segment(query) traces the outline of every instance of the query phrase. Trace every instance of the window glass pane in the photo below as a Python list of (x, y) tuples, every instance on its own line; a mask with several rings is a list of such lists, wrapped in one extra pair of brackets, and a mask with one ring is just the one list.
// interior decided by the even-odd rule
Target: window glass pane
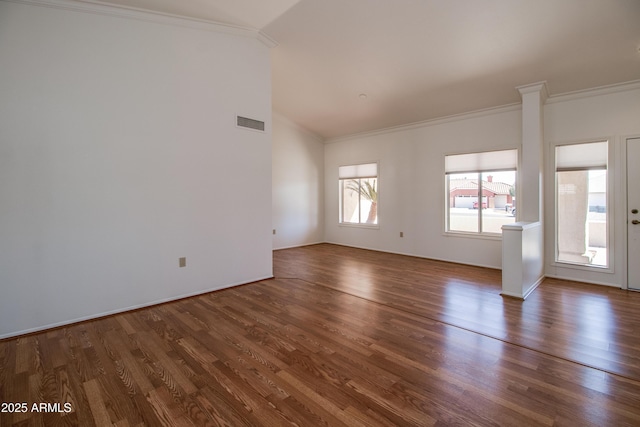
[(359, 179), (348, 179), (340, 180), (341, 192), (341, 223), (364, 224), (370, 224), (374, 225), (378, 223), (378, 215), (377, 217), (378, 204), (377, 178), (363, 178)]
[(377, 163), (344, 166), (339, 166), (340, 206), (340, 223), (345, 224), (357, 224), (378, 225), (378, 188), (377, 190), (378, 181), (377, 177), (378, 167)]
[(484, 172), (482, 175), (482, 193), (483, 197), (482, 224), (482, 232), (487, 233), (502, 233), (502, 225), (515, 222), (515, 187), (516, 171), (497, 171), (495, 172)]
[(341, 180), (342, 192), (342, 222), (349, 223), (359, 223), (359, 180), (355, 179), (351, 179), (349, 180)]
[(557, 261), (606, 267), (608, 263), (607, 250), (607, 208), (606, 204), (607, 174), (606, 169), (590, 170), (556, 171), (557, 199)]
[(479, 174), (448, 174), (447, 176), (449, 195), (449, 212), (448, 231), (474, 232), (479, 232), (479, 224), (478, 220), (479, 216), (478, 185)]
[(360, 222), (368, 224), (377, 224), (377, 179), (375, 178), (360, 179)]

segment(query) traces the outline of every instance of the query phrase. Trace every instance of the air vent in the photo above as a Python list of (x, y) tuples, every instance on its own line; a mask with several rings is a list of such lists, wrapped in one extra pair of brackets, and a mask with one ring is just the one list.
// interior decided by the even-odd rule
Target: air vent
[(251, 129), (260, 131), (264, 131), (265, 129), (265, 123), (262, 121), (257, 120), (239, 116), (237, 116), (237, 126)]

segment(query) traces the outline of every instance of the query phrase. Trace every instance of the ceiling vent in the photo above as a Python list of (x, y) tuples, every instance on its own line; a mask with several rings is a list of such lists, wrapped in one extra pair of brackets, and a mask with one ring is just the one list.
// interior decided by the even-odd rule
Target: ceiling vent
[(265, 131), (265, 122), (257, 120), (240, 116), (235, 117), (237, 121), (236, 123), (238, 127), (242, 127), (259, 131)]

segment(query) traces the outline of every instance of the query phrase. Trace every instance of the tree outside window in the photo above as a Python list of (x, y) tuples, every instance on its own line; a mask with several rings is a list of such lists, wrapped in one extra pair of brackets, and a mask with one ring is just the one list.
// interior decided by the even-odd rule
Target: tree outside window
[(340, 202), (340, 223), (345, 224), (374, 225), (378, 225), (378, 190), (377, 163), (347, 166), (343, 166), (339, 168)]

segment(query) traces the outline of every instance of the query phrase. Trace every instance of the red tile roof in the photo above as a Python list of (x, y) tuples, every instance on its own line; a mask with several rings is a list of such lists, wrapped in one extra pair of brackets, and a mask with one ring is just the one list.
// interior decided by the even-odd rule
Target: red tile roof
[[(495, 194), (510, 194), (511, 189), (512, 185), (506, 183), (500, 182), (489, 182), (483, 180), (482, 183), (483, 188)], [(458, 189), (477, 189), (478, 185), (477, 180), (461, 179), (451, 179), (449, 184), (451, 192)]]

